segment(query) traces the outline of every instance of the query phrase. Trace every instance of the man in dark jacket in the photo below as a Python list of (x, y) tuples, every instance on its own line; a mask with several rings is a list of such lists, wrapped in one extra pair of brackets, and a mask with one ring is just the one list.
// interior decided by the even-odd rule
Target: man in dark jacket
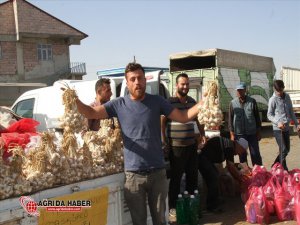
[[(261, 130), (261, 121), (260, 119), (257, 105), (256, 100), (247, 95), (246, 94), (246, 84), (242, 83), (236, 86), (237, 93), (237, 97), (232, 100), (229, 107), (229, 114), (228, 123), (230, 134), (231, 140), (238, 140), (239, 138), (243, 138), (247, 140), (249, 144), (249, 149), (252, 163), (253, 167), (255, 164), (262, 165), (262, 159), (260, 153), (259, 147), (259, 143), (258, 143), (261, 139), (260, 128)], [(240, 163), (247, 162), (247, 156), (248, 155), (244, 154), (240, 156)]]

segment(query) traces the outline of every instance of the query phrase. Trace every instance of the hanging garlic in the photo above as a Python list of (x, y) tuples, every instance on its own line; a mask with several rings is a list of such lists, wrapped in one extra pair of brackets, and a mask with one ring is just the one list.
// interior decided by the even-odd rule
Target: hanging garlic
[(223, 117), (222, 111), (220, 109), (217, 92), (218, 88), (216, 83), (212, 82), (209, 87), (207, 95), (202, 105), (200, 106), (199, 107), (198, 120), (200, 124), (204, 124), (205, 126), (204, 130), (209, 130), (218, 128), (222, 123)]

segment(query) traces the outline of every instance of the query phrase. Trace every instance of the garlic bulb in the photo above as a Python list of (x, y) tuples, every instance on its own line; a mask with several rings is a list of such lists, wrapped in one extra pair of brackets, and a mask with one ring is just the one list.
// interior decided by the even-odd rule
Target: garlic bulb
[(204, 130), (213, 130), (218, 129), (218, 127), (222, 124), (223, 116), (222, 112), (220, 109), (218, 97), (217, 92), (218, 88), (216, 83), (212, 82), (209, 87), (207, 95), (203, 102), (203, 104), (199, 107), (198, 120), (200, 124), (204, 124), (205, 126)]

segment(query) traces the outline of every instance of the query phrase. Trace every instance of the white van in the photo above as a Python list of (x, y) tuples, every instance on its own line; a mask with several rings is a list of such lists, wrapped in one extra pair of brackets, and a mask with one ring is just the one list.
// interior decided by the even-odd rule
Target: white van
[[(64, 112), (64, 107), (62, 104), (62, 91), (59, 89), (66, 84), (70, 87), (75, 89), (79, 97), (84, 103), (88, 104), (94, 100), (95, 94), (94, 88), (96, 80), (92, 81), (77, 81), (64, 80), (55, 82), (53, 86), (29, 91), (21, 95), (12, 106), (13, 111), (22, 116), (32, 118), (41, 122), (37, 130), (41, 131), (53, 128), (60, 128), (58, 118), (62, 116)], [(62, 197), (66, 195), (71, 194), (75, 191), (85, 191), (105, 187), (109, 187), (109, 196), (107, 208), (107, 225), (131, 225), (132, 223), (129, 210), (124, 199), (123, 191), (124, 185), (124, 173), (121, 173), (84, 181), (50, 189), (40, 191), (31, 195), (35, 201), (39, 201), (45, 199), (57, 197)], [(0, 201), (0, 224), (9, 224), (13, 221), (19, 221), (15, 224), (40, 224), (37, 217), (30, 216), (25, 213), (19, 202), (19, 198), (13, 198)], [(165, 77), (162, 81), (163, 75), (161, 71), (154, 72), (146, 73), (147, 82), (146, 91), (147, 93), (163, 95), (164, 99), (169, 97), (169, 93)], [(105, 77), (111, 79), (112, 98), (123, 96), (128, 92), (126, 85), (126, 80), (122, 77), (109, 77)], [(147, 225), (152, 225), (150, 213), (148, 208)], [(94, 220), (93, 223), (83, 223), (86, 224), (94, 224)], [(100, 207), (98, 210), (102, 210)]]
[[(55, 82), (53, 86), (28, 91), (21, 95), (15, 102), (12, 107), (12, 110), (19, 115), (28, 118), (32, 118), (40, 122), (40, 124), (37, 128), (39, 132), (51, 129), (60, 129), (60, 123), (59, 118), (61, 118), (64, 112), (64, 107), (62, 103), (62, 94), (61, 87), (68, 87), (75, 89), (81, 101), (86, 104), (89, 104), (94, 101), (95, 95), (95, 84), (97, 80), (90, 81), (74, 80), (61, 80)], [(165, 98), (169, 98), (169, 93), (165, 79), (163, 81), (159, 78), (162, 76), (162, 70), (146, 73), (147, 82), (146, 93), (159, 94)], [(111, 100), (117, 97), (126, 95), (128, 92), (126, 85), (126, 80), (122, 77), (107, 76), (111, 81), (112, 96)]]

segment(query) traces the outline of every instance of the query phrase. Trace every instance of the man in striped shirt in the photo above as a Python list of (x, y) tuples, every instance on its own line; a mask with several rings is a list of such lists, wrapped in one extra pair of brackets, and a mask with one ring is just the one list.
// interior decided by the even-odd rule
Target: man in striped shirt
[[(197, 151), (199, 134), (195, 134), (195, 128), (196, 126), (205, 139), (203, 126), (200, 125), (197, 119), (187, 123), (180, 123), (164, 118), (162, 120), (162, 141), (164, 145), (167, 145), (170, 150), (169, 154), (170, 166), (171, 171), (170, 172), (169, 197), (169, 207), (171, 210), (175, 208), (177, 197), (180, 192), (180, 184), (183, 173), (186, 173), (186, 190), (192, 195), (197, 188), (198, 180), (197, 181), (198, 173)], [(192, 97), (188, 96), (189, 88), (189, 78), (187, 74), (181, 73), (176, 78), (176, 90), (175, 97), (169, 98), (169, 102), (176, 108), (183, 110), (189, 109), (197, 103)]]

